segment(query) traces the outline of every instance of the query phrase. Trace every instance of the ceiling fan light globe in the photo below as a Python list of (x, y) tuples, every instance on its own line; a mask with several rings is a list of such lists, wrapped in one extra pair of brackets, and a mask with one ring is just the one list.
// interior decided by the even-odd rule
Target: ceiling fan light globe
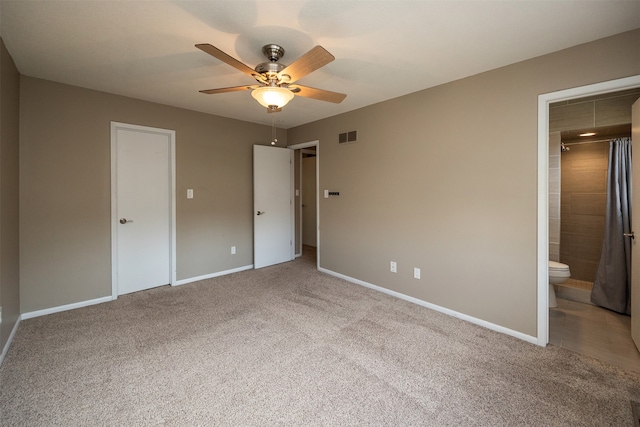
[(267, 108), (274, 106), (280, 108), (286, 105), (295, 96), (289, 89), (278, 87), (267, 86), (265, 87), (260, 87), (253, 90), (251, 94), (261, 105)]

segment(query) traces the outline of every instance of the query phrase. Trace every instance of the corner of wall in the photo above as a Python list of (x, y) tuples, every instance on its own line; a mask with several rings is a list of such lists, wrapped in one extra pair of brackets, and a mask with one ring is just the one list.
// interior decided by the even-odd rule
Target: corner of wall
[(2, 352), (0, 356), (0, 364), (8, 348), (20, 322), (19, 224), (19, 73), (1, 37), (0, 39), (0, 197), (0, 302), (2, 317), (0, 324), (0, 348)]

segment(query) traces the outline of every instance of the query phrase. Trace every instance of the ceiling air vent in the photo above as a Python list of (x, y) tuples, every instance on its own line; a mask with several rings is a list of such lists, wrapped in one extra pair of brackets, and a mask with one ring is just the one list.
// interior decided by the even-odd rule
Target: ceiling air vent
[(357, 142), (357, 131), (348, 131), (350, 132), (340, 133), (339, 136), (339, 142), (340, 144), (345, 143)]

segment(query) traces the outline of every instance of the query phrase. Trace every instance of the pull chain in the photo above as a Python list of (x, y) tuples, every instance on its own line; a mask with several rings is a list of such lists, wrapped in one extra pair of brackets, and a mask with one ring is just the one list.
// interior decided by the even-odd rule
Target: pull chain
[(277, 141), (276, 135), (277, 136), (276, 132), (275, 123), (275, 114), (278, 114), (276, 113), (272, 113), (272, 139), (271, 144), (272, 146), (276, 145)]

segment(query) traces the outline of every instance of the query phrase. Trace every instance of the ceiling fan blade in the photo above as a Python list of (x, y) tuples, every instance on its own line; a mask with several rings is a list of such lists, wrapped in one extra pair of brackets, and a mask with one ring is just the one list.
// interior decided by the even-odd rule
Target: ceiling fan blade
[(277, 74), (280, 76), (286, 75), (290, 76), (286, 83), (291, 83), (296, 81), (312, 72), (333, 61), (336, 58), (321, 46), (316, 46), (295, 61)]
[(289, 87), (295, 95), (301, 96), (334, 103), (340, 103), (346, 98), (346, 94), (339, 93), (305, 86), (297, 85), (289, 86)]
[(215, 94), (222, 93), (239, 91), (255, 89), (256, 88), (260, 86), (258, 85), (248, 85), (244, 86), (240, 86), (221, 88), (205, 90), (200, 90), (199, 92), (207, 94)]
[(225, 63), (252, 77), (258, 73), (253, 69), (217, 48), (210, 44), (205, 43), (203, 44), (196, 44), (195, 47), (196, 47)]

